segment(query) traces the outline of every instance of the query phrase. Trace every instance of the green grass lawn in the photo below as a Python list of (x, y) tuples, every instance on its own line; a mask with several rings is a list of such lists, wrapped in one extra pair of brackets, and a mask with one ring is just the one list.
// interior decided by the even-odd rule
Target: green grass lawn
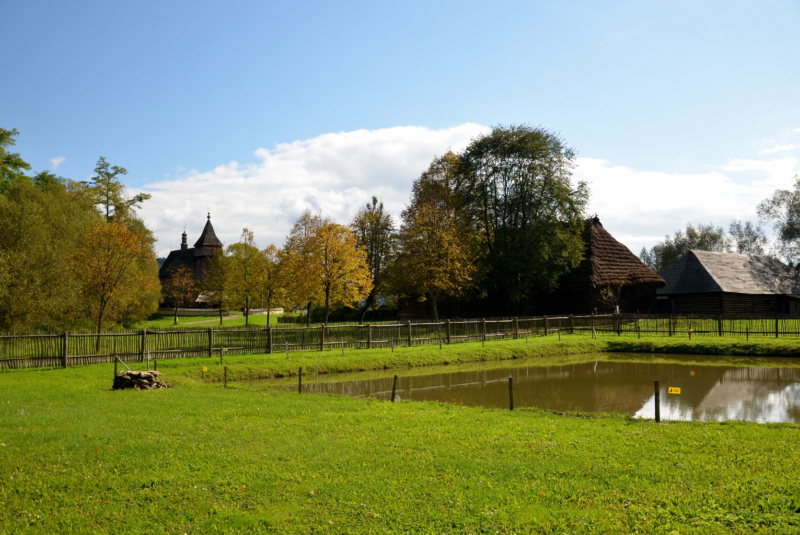
[[(390, 403), (338, 397), (257, 390), (236, 382), (242, 377), (290, 375), (299, 365), (323, 367), (323, 371), (349, 371), (524, 357), (566, 362), (607, 346), (608, 341), (577, 337), (559, 343), (556, 337), (451, 346), (347, 351), (344, 357), (334, 351), (229, 357), (224, 362), (233, 381), (225, 390), (218, 380), (223, 367), (210, 359), (177, 359), (157, 364), (174, 388), (160, 391), (110, 391), (112, 365), (0, 373), (0, 532), (335, 533), (468, 533), (794, 532), (800, 529), (800, 426), (745, 423), (656, 423), (611, 415), (558, 415), (536, 410), (501, 411), (459, 407), (436, 403)], [(210, 369), (201, 379), (202, 365)]]
[[(219, 315), (201, 316), (179, 316), (179, 325), (174, 325), (174, 315), (163, 315), (155, 314), (146, 321), (139, 323), (133, 327), (137, 329), (161, 330), (160, 329), (200, 328), (219, 327)], [(230, 316), (223, 316), (223, 326), (229, 327), (245, 325), (245, 318), (241, 312), (232, 312)], [(249, 318), (249, 325), (260, 326), (266, 326), (267, 315), (251, 315)], [(277, 325), (277, 314), (270, 314), (270, 325)]]

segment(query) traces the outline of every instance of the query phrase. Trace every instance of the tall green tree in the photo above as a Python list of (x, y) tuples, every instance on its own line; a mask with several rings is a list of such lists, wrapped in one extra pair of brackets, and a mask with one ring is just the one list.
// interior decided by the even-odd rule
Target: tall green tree
[(730, 241), (723, 228), (710, 223), (706, 225), (702, 224), (695, 226), (688, 222), (685, 230), (677, 230), (673, 236), (665, 235), (665, 240), (657, 244), (649, 250), (643, 249), (639, 258), (654, 271), (659, 272), (671, 265), (691, 250), (698, 250), (716, 252), (730, 252)]
[(28, 180), (27, 176), (24, 172), (31, 169), (30, 164), (23, 160), (19, 153), (11, 153), (8, 149), (16, 144), (16, 137), (20, 133), (15, 129), (8, 130), (0, 128), (0, 193), (5, 193), (10, 186), (19, 182)]
[(96, 175), (89, 180), (83, 183), (94, 196), (95, 202), (104, 214), (107, 221), (111, 222), (112, 218), (121, 219), (125, 218), (131, 209), (140, 207), (141, 203), (151, 197), (148, 193), (141, 193), (130, 196), (126, 195), (126, 188), (120, 181), (119, 177), (125, 175), (129, 172), (123, 167), (111, 165), (101, 155), (95, 168)]
[(383, 203), (373, 196), (371, 202), (359, 210), (350, 224), (350, 228), (356, 239), (356, 245), (366, 251), (367, 262), (373, 282), (373, 286), (362, 309), (359, 320), (359, 324), (363, 323), (364, 318), (370, 307), (374, 304), (377, 294), (385, 289), (385, 274), (396, 253), (396, 231), (391, 215), (385, 211)]
[(206, 300), (217, 305), (219, 310), (219, 324), (223, 325), (223, 310), (233, 302), (235, 282), (234, 282), (233, 271), (230, 266), (230, 258), (224, 254), (215, 254), (211, 259), (205, 272), (204, 278), (200, 286)]
[(287, 294), (288, 299), (298, 306), (307, 305), (306, 326), (310, 326), (310, 317), (312, 304), (323, 299), (320, 282), (322, 278), (321, 268), (317, 259), (319, 255), (318, 242), (315, 238), (318, 230), (323, 223), (330, 223), (330, 221), (312, 213), (307, 209), (296, 221), (285, 242), (281, 262), (281, 269), (285, 275)]
[(777, 232), (779, 254), (796, 265), (800, 259), (800, 175), (795, 175), (793, 189), (777, 189), (771, 197), (762, 201), (757, 208), (757, 212), (760, 218), (770, 224)]
[(479, 286), (499, 310), (509, 308), (517, 310), (537, 294), (550, 291), (555, 287), (560, 276), (576, 266), (581, 261), (584, 245), (581, 235), (585, 225), (585, 211), (588, 200), (588, 189), (585, 183), (572, 181), (575, 153), (560, 137), (546, 129), (523, 126), (494, 127), (490, 133), (473, 140), (460, 156), (461, 160), (457, 189), (462, 201), (462, 210), (479, 240), (481, 252)]
[(267, 325), (270, 325), (270, 317), (272, 308), (279, 306), (282, 302), (286, 295), (286, 282), (281, 264), (282, 251), (272, 244), (261, 252), (263, 257), (263, 269), (259, 275), (258, 286), (259, 296), (264, 304), (267, 311)]

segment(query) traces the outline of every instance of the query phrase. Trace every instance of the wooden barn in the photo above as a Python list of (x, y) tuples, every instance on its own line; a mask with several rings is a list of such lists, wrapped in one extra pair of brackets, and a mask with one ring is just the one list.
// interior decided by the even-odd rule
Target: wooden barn
[(209, 214), (204, 228), (193, 248), (188, 248), (186, 232), (182, 232), (181, 248), (170, 252), (159, 271), (159, 277), (163, 286), (173, 272), (181, 266), (188, 267), (194, 275), (196, 282), (202, 282), (208, 265), (213, 255), (222, 253), (223, 244), (217, 237), (211, 223)]
[(674, 264), (661, 271), (660, 275), (666, 280), (666, 286), (658, 291), (658, 311), (663, 313), (686, 314), (707, 314), (771, 316), (778, 315), (800, 317), (800, 273), (776, 259), (735, 254), (691, 250)]
[(573, 270), (560, 280), (559, 287), (550, 297), (546, 309), (552, 313), (586, 314), (594, 312), (651, 313), (656, 310), (656, 290), (666, 284), (663, 278), (649, 268), (623, 244), (619, 242), (604, 228), (597, 216), (588, 219), (584, 233), (585, 250), (582, 262)]

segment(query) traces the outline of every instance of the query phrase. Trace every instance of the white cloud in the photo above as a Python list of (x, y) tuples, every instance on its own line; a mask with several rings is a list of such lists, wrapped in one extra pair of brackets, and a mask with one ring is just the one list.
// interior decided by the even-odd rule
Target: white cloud
[(61, 164), (66, 161), (66, 157), (59, 156), (59, 157), (52, 158), (49, 160), (51, 164), (53, 171), (56, 171)]
[(488, 131), (487, 127), (469, 123), (448, 129), (434, 130), (422, 127), (400, 127), (325, 134), (311, 139), (281, 144), (270, 150), (262, 148), (255, 151), (259, 163), (243, 165), (233, 162), (205, 171), (193, 171), (183, 178), (146, 185), (143, 189), (153, 195), (144, 205), (142, 214), (158, 239), (157, 249), (161, 255), (180, 245), (180, 235), (185, 223), (191, 247), (205, 223), (206, 205), (210, 208), (215, 231), (226, 245), (237, 241), (243, 226), (253, 230), (259, 245), (281, 244), (296, 219), (306, 207), (345, 222), (374, 195), (383, 201), (387, 209), (397, 216), (408, 200), (411, 184), (428, 166), (433, 157), (451, 149), (458, 152), (474, 137)]
[(771, 154), (779, 152), (789, 151), (800, 148), (800, 144), (783, 144), (785, 145), (774, 146), (776, 147), (762, 149), (758, 154), (763, 155)]
[[(254, 230), (258, 245), (281, 244), (296, 218), (307, 207), (345, 223), (373, 195), (379, 197), (396, 217), (408, 200), (412, 182), (426, 169), (433, 157), (449, 149), (460, 151), (474, 137), (490, 130), (477, 124), (467, 124), (437, 131), (421, 127), (402, 127), (334, 133), (254, 151), (259, 161), (245, 165), (233, 162), (205, 171), (193, 171), (181, 178), (148, 185), (143, 189), (153, 195), (141, 212), (159, 240), (157, 247), (161, 255), (180, 245), (180, 235), (186, 223), (190, 245), (199, 237), (209, 205), (215, 230), (226, 245), (237, 241), (243, 226)], [(791, 188), (792, 178), (800, 169), (797, 158), (787, 157), (776, 159), (735, 159), (710, 172), (683, 174), (631, 169), (602, 159), (578, 158), (574, 177), (589, 182), (591, 189), (590, 212), (598, 214), (607, 229), (637, 255), (643, 246), (650, 247), (688, 222), (727, 225), (732, 219), (756, 220), (755, 206), (778, 188)]]

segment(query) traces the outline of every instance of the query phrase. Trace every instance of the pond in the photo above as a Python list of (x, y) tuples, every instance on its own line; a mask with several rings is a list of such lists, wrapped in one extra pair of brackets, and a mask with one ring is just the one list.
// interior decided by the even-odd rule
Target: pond
[[(473, 406), (509, 408), (508, 378), (513, 377), (515, 407), (532, 407), (556, 411), (601, 412), (623, 413), (639, 417), (654, 418), (654, 380), (660, 380), (661, 418), (668, 420), (743, 420), (759, 422), (800, 422), (800, 370), (794, 360), (759, 358), (750, 359), (716, 356), (710, 358), (673, 356), (667, 359), (660, 357), (651, 362), (639, 355), (619, 354), (604, 354), (596, 360), (557, 365), (542, 365), (542, 361), (507, 361), (482, 365), (440, 366), (433, 370), (421, 368), (399, 370), (382, 375), (359, 373), (304, 377), (303, 393), (326, 393), (389, 400), (391, 395), (394, 372), (398, 374), (397, 399), (404, 401), (437, 401)], [(262, 386), (297, 389), (284, 383), (260, 382)], [(680, 394), (669, 394), (669, 388), (680, 388)], [(729, 358), (737, 365), (719, 365)]]

